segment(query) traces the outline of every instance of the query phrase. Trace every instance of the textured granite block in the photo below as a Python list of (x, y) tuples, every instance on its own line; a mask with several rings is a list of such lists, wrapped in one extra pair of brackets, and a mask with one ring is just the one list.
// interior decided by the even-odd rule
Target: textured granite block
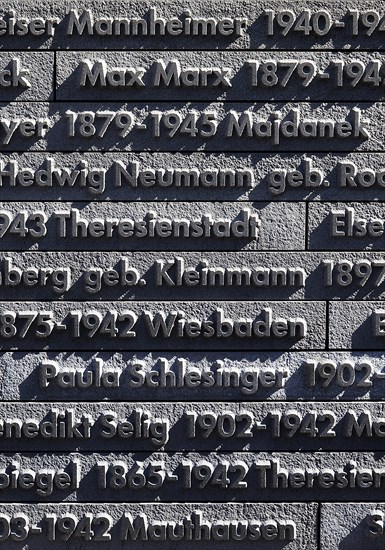
[(0, 101), (36, 101), (40, 100), (44, 101), (53, 99), (54, 65), (54, 54), (47, 52), (8, 52), (4, 51), (0, 53)]
[(382, 550), (384, 546), (384, 520), (385, 506), (384, 502), (369, 502), (365, 503), (353, 502), (351, 503), (326, 503), (321, 505), (321, 546), (322, 550), (359, 550), (366, 546), (373, 550)]
[[(326, 272), (320, 255), (310, 253), (190, 252), (166, 253), (154, 252), (1, 252), (0, 257), (0, 286), (3, 299), (41, 299), (46, 300), (63, 298), (67, 300), (89, 299), (96, 300), (158, 300), (160, 292), (164, 300), (194, 299), (243, 300), (250, 301), (257, 297), (263, 299), (302, 299), (306, 297), (313, 298), (329, 297), (332, 289), (327, 286), (327, 280), (320, 288), (317, 275), (312, 272), (322, 273), (324, 279)], [(372, 290), (374, 283), (371, 279), (367, 286)]]
[(357, 250), (380, 250), (384, 249), (385, 231), (385, 206), (381, 203), (322, 203), (310, 205), (309, 212), (308, 240), (310, 249)]
[(25, 250), (30, 248), (44, 250), (116, 250), (218, 250), (253, 250), (276, 249), (286, 250), (305, 249), (305, 205), (290, 203), (265, 204), (253, 203), (189, 203), (185, 202), (171, 203), (92, 203), (88, 205), (62, 202), (26, 203), (21, 211), (19, 202), (0, 203), (0, 230), (3, 234), (0, 244), (2, 250)]
[(0, 302), (0, 332), (3, 336), (1, 346), (3, 350), (71, 350), (75, 349), (90, 350), (129, 350), (173, 350), (190, 348), (201, 350), (204, 343), (206, 349), (218, 350), (239, 348), (253, 350), (318, 349), (324, 347), (325, 329), (325, 304), (321, 302), (150, 302), (135, 302), (128, 304), (120, 302), (106, 302), (100, 303), (88, 301), (84, 302)]
[[(0, 517), (10, 515), (10, 522), (28, 520), (27, 538), (29, 550), (39, 550), (53, 543), (58, 550), (74, 550), (80, 543), (86, 547), (92, 544), (107, 550), (115, 550), (117, 546), (123, 550), (130, 548), (170, 549), (181, 541), (188, 550), (193, 550), (199, 547), (205, 549), (220, 543), (222, 549), (231, 550), (240, 547), (248, 549), (259, 548), (299, 550), (305, 547), (310, 550), (317, 549), (317, 505), (310, 503), (293, 504), (277, 503), (249, 504), (224, 503), (220, 506), (202, 503), (190, 504), (106, 504), (80, 504), (9, 505), (0, 507)], [(11, 550), (20, 549), (20, 544), (10, 535), (6, 540), (7, 547)], [(93, 530), (88, 536), (80, 533), (85, 525), (89, 525)], [(62, 525), (74, 527), (72, 534), (66, 537), (71, 532), (61, 533)]]
[[(57, 58), (57, 99), (68, 101), (107, 100), (168, 100), (172, 92), (172, 100), (256, 100), (260, 101), (277, 100), (331, 100), (345, 101), (349, 93), (349, 99), (363, 101), (384, 99), (384, 92), (379, 83), (384, 81), (384, 56), (375, 52), (368, 53), (292, 52), (253, 53), (249, 52), (219, 52), (179, 51), (129, 52), (119, 51), (105, 52), (78, 51), (74, 52), (59, 52)], [(369, 81), (365, 76), (372, 71), (378, 71), (379, 82)], [(358, 75), (357, 70), (362, 70), (361, 79)]]
[(329, 335), (330, 349), (383, 349), (384, 341), (383, 319), (385, 318), (385, 302), (358, 302), (334, 302), (329, 305), (330, 316)]
[(291, 201), (308, 200), (371, 201), (384, 198), (385, 178), (385, 155), (381, 153), (319, 154), (247, 153), (96, 153), (29, 153), (3, 153), (0, 158), (0, 187), (3, 200), (13, 200), (20, 197), (24, 200), (72, 200), (88, 202), (102, 200), (129, 201), (163, 200), (204, 201)]
[(262, 401), (266, 400), (311, 401), (381, 400), (385, 390), (385, 355), (380, 352), (353, 354), (342, 352), (249, 353), (227, 352), (200, 352), (185, 353), (128, 353), (96, 352), (92, 353), (76, 352), (42, 352), (38, 353), (4, 352), (0, 355), (0, 401), (7, 401), (118, 401), (152, 400), (167, 401), (212, 401), (223, 400)]
[(198, 102), (176, 102), (171, 103), (99, 102), (60, 103), (53, 107), (47, 103), (29, 103), (17, 102), (0, 104), (0, 115), (4, 122), (0, 127), (0, 147), (2, 151), (46, 150), (50, 151), (186, 151), (231, 152), (286, 151), (291, 152), (378, 151), (378, 144), (384, 141), (385, 106), (381, 103), (322, 103), (318, 102), (294, 103), (256, 103)]
[[(44, 453), (8, 454), (1, 455), (0, 464), (4, 486), (1, 490), (2, 502), (58, 502), (62, 501), (112, 503), (125, 502), (179, 502), (184, 503), (217, 502), (217, 508), (225, 502), (241, 502), (245, 506), (254, 502), (315, 502), (383, 501), (385, 478), (385, 463), (382, 453), (358, 452), (342, 453), (322, 452), (312, 453), (296, 452), (288, 453), (246, 452), (176, 453), (168, 454), (159, 452), (149, 453), (80, 453), (63, 454)], [(10, 485), (10, 473), (19, 474), (17, 481)]]
[(309, 451), (326, 450), (333, 451), (369, 449), (382, 450), (385, 430), (385, 404), (375, 403), (338, 402), (316, 403), (299, 402), (295, 404), (282, 402), (238, 403), (217, 402), (210, 404), (197, 402), (183, 403), (177, 401), (172, 403), (144, 402), (127, 404), (119, 402), (105, 404), (93, 403), (30, 403), (0, 402), (0, 436), (1, 446), (4, 451), (26, 451), (48, 449), (52, 452), (62, 450), (148, 451), (162, 449), (169, 451), (210, 451), (214, 449), (225, 451), (241, 450), (260, 451)]

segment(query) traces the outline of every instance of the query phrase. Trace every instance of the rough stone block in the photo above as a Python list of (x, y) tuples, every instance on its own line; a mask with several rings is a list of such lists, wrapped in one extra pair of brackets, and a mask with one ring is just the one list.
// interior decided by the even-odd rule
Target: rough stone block
[(385, 405), (378, 403), (337, 402), (317, 403), (299, 402), (295, 404), (282, 402), (239, 403), (216, 402), (212, 404), (196, 402), (148, 402), (127, 403), (117, 402), (105, 404), (95, 403), (30, 403), (0, 402), (0, 434), (1, 446), (4, 451), (41, 450), (46, 447), (51, 451), (65, 450), (146, 451), (161, 449), (169, 451), (209, 451), (213, 449), (224, 451), (244, 450), (257, 451), (290, 451), (301, 450), (314, 451), (327, 449), (331, 451), (353, 450), (364, 448), (375, 450), (382, 450), (385, 421)]
[(346, 352), (320, 352), (260, 353), (256, 354), (243, 352), (241, 358), (238, 352), (201, 352), (159, 353), (68, 352), (41, 352), (37, 353), (7, 352), (0, 353), (0, 401), (135, 401), (139, 398), (143, 401), (217, 401), (221, 400), (264, 401), (270, 400), (311, 401), (381, 400), (385, 390), (384, 354), (380, 352), (353, 354)]
[(309, 248), (315, 250), (319, 249), (344, 250), (380, 250), (384, 249), (385, 231), (385, 206), (381, 203), (355, 203), (314, 203), (309, 206), (309, 223), (308, 234)]
[(240, 103), (214, 102), (176, 102), (171, 103), (153, 102), (142, 103), (102, 102), (97, 103), (87, 102), (51, 104), (14, 102), (0, 104), (0, 115), (5, 121), (0, 128), (0, 146), (2, 151), (37, 151), (46, 150), (50, 152), (97, 151), (159, 151), (258, 152), (326, 152), (378, 151), (378, 144), (385, 140), (385, 108), (383, 103), (363, 102), (358, 103), (282, 102), (268, 103), (244, 102)]
[[(197, 546), (205, 550), (219, 543), (224, 550), (233, 550), (239, 547), (247, 549), (264, 548), (279, 550), (284, 546), (288, 550), (299, 550), (305, 547), (309, 550), (317, 550), (317, 503), (296, 504), (274, 503), (252, 504), (222, 503), (220, 507), (216, 505), (199, 503), (195, 504), (112, 504), (106, 505), (90, 503), (82, 504), (9, 505), (0, 507), (0, 514), (11, 515), (11, 521), (22, 521), (28, 519), (27, 538), (29, 550), (38, 550), (53, 544), (57, 550), (73, 550), (78, 548), (79, 543), (88, 545), (93, 543), (106, 550), (115, 550), (118, 544), (120, 549), (127, 550), (132, 548), (169, 549), (180, 541), (187, 550), (195, 550)], [(11, 536), (5, 538), (8, 550), (20, 549), (20, 543)], [(89, 525), (92, 530), (88, 540), (94, 542), (84, 542), (85, 536), (80, 534), (84, 525)], [(66, 538), (70, 531), (64, 533), (59, 529), (64, 525), (74, 526), (73, 533)]]
[(54, 54), (49, 52), (12, 52), (2, 51), (0, 54), (0, 101), (36, 101), (40, 100), (45, 101), (53, 99), (54, 66)]
[[(378, 67), (378, 78), (383, 81), (385, 70), (384, 56), (377, 52), (348, 54), (331, 52), (298, 52), (282, 51), (257, 53), (233, 51), (221, 52), (209, 51), (202, 52), (196, 51), (175, 51), (129, 52), (122, 51), (104, 52), (82, 51), (57, 53), (57, 98), (64, 101), (123, 100), (168, 100), (171, 92), (173, 100), (256, 100), (260, 101), (279, 100), (326, 100), (345, 101), (349, 89), (349, 99), (378, 101), (385, 98), (381, 85), (368, 81), (365, 75), (373, 71), (373, 66)], [(357, 70), (362, 68), (362, 77), (357, 76)]]
[(3, 153), (0, 159), (0, 185), (3, 200), (21, 199), (32, 201), (51, 200), (102, 201), (106, 200), (123, 201), (246, 201), (315, 201), (319, 200), (348, 201), (355, 200), (365, 202), (384, 198), (385, 176), (385, 155), (381, 153), (338, 154), (322, 153), (315, 154), (255, 153), (182, 153), (96, 153), (49, 153), (28, 152), (23, 154)]
[(170, 203), (113, 203), (109, 202), (84, 204), (58, 202), (26, 203), (20, 212), (20, 202), (2, 202), (0, 206), (0, 227), (3, 234), (0, 244), (2, 250), (25, 250), (30, 248), (42, 250), (91, 250), (95, 251), (140, 250), (248, 250), (296, 250), (305, 248), (305, 205), (290, 203), (197, 203), (186, 202)]
[(3, 337), (1, 344), (2, 350), (41, 350), (45, 349), (56, 350), (108, 350), (175, 350), (182, 349), (201, 350), (204, 341), (205, 348), (214, 350), (233, 349), (256, 350), (317, 349), (323, 348), (325, 335), (325, 304), (320, 302), (134, 302), (127, 304), (120, 302), (85, 302), (0, 302), (0, 330)]
[[(180, 502), (186, 505), (190, 502), (216, 502), (219, 508), (224, 502), (239, 502), (246, 506), (254, 502), (323, 502), (376, 501), (383, 502), (385, 463), (382, 453), (360, 452), (339, 453), (325, 452), (310, 453), (298, 452), (285, 453), (249, 452), (174, 453), (168, 454), (159, 452), (147, 453), (140, 452), (108, 454), (104, 452), (53, 454), (46, 451), (42, 453), (10, 454), (0, 454), (0, 470), (3, 474), (4, 486), (1, 490), (2, 502), (61, 502), (107, 503), (130, 502)], [(13, 488), (7, 485), (11, 471), (20, 474)], [(47, 468), (51, 472), (48, 480), (46, 472)], [(28, 484), (25, 476), (29, 474)]]
[(364, 547), (368, 547), (372, 550), (382, 550), (384, 546), (384, 522), (385, 506), (384, 502), (369, 502), (365, 503), (354, 502), (350, 503), (326, 503), (321, 505), (321, 546), (322, 550), (360, 550)]
[(330, 315), (329, 334), (330, 349), (352, 349), (356, 350), (363, 349), (383, 349), (384, 345), (384, 336), (385, 302), (369, 302), (358, 301), (354, 302), (331, 302), (329, 306)]

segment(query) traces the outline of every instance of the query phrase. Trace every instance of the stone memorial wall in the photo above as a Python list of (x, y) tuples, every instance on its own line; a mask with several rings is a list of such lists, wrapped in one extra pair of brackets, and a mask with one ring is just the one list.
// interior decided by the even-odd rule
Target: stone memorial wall
[(382, 550), (385, 546), (385, 181), (385, 8), (376, 1), (178, 1), (46, 0), (9, 0), (0, 10), (0, 550), (175, 550), (250, 550)]

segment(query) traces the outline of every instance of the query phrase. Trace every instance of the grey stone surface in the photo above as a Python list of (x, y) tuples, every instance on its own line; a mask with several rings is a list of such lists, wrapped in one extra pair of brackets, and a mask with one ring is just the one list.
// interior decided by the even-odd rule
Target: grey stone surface
[(382, 350), (384, 345), (384, 338), (381, 321), (385, 311), (385, 302), (367, 302), (357, 301), (355, 302), (334, 302), (329, 305), (330, 314), (329, 339), (331, 349), (377, 349)]
[(385, 296), (385, 261), (382, 253), (361, 252), (263, 252), (252, 251), (234, 252), (215, 252), (209, 251), (179, 252), (41, 252), (32, 250), (31, 252), (0, 252), (0, 281), (1, 295), (4, 300), (51, 300), (117, 300), (122, 301), (145, 300), (158, 301), (160, 292), (164, 300), (234, 300), (251, 301), (256, 299), (273, 300), (341, 300), (383, 300)]
[(54, 67), (54, 54), (49, 52), (8, 52), (4, 51), (0, 53), (0, 101), (24, 101), (53, 100)]
[[(307, 52), (269, 52), (257, 53), (198, 51), (110, 52), (74, 51), (57, 53), (57, 99), (69, 101), (105, 100), (109, 101), (124, 100), (168, 100), (172, 92), (172, 100), (254, 100), (263, 101), (284, 99), (301, 100), (336, 100), (345, 101), (347, 97), (361, 101), (385, 99), (384, 92), (381, 86), (363, 79), (373, 66), (378, 66), (380, 82), (384, 79), (384, 56), (376, 52), (367, 53)], [(352, 67), (356, 72), (360, 63), (364, 67), (362, 79), (348, 75)], [(270, 62), (278, 64), (275, 73)]]
[[(55, 104), (31, 102), (27, 104), (22, 102), (0, 103), (0, 115), (7, 123), (0, 128), (0, 146), (5, 151), (109, 151), (183, 151), (233, 152), (282, 151), (302, 152), (312, 151), (325, 152), (377, 151), (385, 138), (385, 108), (383, 103), (363, 102), (358, 103), (328, 102), (277, 102), (269, 103), (243, 102), (166, 102), (119, 102), (78, 102), (64, 102)], [(26, 136), (25, 125), (28, 118), (28, 130)]]
[(0, 175), (2, 200), (14, 200), (16, 195), (24, 200), (58, 200), (97, 201), (103, 200), (134, 201), (150, 200), (217, 201), (292, 201), (309, 200), (370, 201), (383, 199), (385, 191), (385, 155), (381, 153), (322, 154), (246, 153), (103, 153), (43, 153), (32, 152), (23, 154), (7, 153), (1, 154)]
[(129, 403), (122, 402), (106, 403), (32, 403), (0, 402), (0, 434), (1, 448), (5, 451), (39, 451), (46, 449), (52, 451), (148, 451), (162, 449), (169, 451), (210, 451), (214, 449), (222, 451), (246, 450), (253, 451), (329, 451), (382, 450), (385, 430), (385, 403), (334, 402), (318, 403), (299, 402), (295, 404), (282, 402), (237, 403), (225, 402), (203, 403), (199, 401), (163, 403), (158, 401)]
[[(102, 547), (109, 550), (134, 548), (141, 549), (155, 549), (159, 548), (171, 550), (180, 542), (186, 549), (207, 548), (220, 544), (222, 549), (231, 550), (240, 547), (250, 549), (258, 547), (276, 550), (283, 548), (290, 550), (306, 548), (312, 550), (317, 549), (317, 504), (303, 504), (276, 503), (252, 504), (222, 503), (220, 507), (216, 505), (200, 503), (194, 504), (113, 504), (105, 505), (89, 503), (81, 504), (8, 505), (0, 507), (0, 514), (5, 513), (15, 518), (27, 516), (30, 521), (27, 540), (29, 550), (36, 550), (52, 543), (51, 526), (56, 537), (54, 544), (58, 550), (73, 550), (78, 548), (80, 543), (83, 548)], [(94, 531), (88, 542), (84, 535), (79, 534), (80, 526), (67, 541), (58, 528), (64, 518), (70, 518), (75, 516), (75, 527), (87, 516)], [(9, 550), (15, 550), (21, 547), (10, 535), (6, 543)], [(137, 539), (133, 540), (132, 526), (139, 529)], [(41, 530), (40, 534), (31, 532), (36, 528)], [(103, 536), (103, 527), (106, 531), (104, 540), (99, 538)], [(56, 523), (52, 518), (52, 514), (56, 519)]]
[(385, 207), (383, 203), (323, 203), (311, 204), (309, 208), (309, 217), (308, 240), (310, 249), (355, 250), (383, 250), (384, 246), (385, 226)]
[[(218, 3), (214, 0), (207, 2), (192, 0), (184, 2), (182, 6), (164, 0), (123, 2), (116, 3), (111, 0), (102, 3), (95, 0), (83, 0), (79, 14), (84, 10), (88, 10), (97, 26), (91, 28), (92, 34), (86, 32), (69, 35), (69, 12), (75, 6), (67, 0), (59, 3), (52, 0), (48, 2), (25, 0), (11, 0), (4, 11), (4, 19), (8, 10), (14, 9), (20, 18), (27, 18), (30, 29), (32, 19), (45, 15), (53, 20), (52, 25), (45, 25), (42, 35), (33, 36), (31, 32), (23, 36), (15, 37), (6, 32), (2, 37), (0, 44), (13, 49), (38, 48), (79, 49), (159, 49), (161, 43), (162, 49), (263, 49), (267, 48), (280, 49), (297, 49), (299, 39), (303, 48), (325, 49), (330, 48), (365, 49), (370, 48), (383, 49), (381, 26), (382, 14), (377, 2), (371, 1), (361, 1), (359, 6), (363, 13), (368, 10), (379, 10), (378, 24), (374, 26), (374, 32), (360, 24), (358, 35), (353, 34), (353, 19), (349, 12), (349, 7), (341, 0), (332, 3), (322, 4), (313, 1), (295, 0), (290, 5), (295, 13), (295, 19), (299, 19), (305, 10), (310, 10), (311, 15), (327, 11), (327, 27), (323, 15), (319, 23), (321, 33), (310, 32), (308, 36), (304, 32), (291, 30), (284, 36), (281, 28), (275, 25), (273, 35), (268, 35), (267, 18), (263, 10), (272, 10), (277, 13), (288, 8), (287, 4), (281, 1), (271, 1), (262, 3), (236, 1), (229, 4)], [(246, 19), (245, 33), (237, 34), (233, 32), (224, 36), (217, 33), (211, 36), (205, 36), (200, 33), (196, 36), (189, 36), (180, 32), (180, 24), (176, 23), (176, 35), (154, 36), (148, 34), (136, 36), (132, 34), (115, 37), (107, 34), (106, 25), (97, 35), (98, 22), (104, 18), (145, 18), (148, 23), (150, 7), (156, 8), (156, 17), (162, 17), (166, 22), (172, 19), (183, 21), (185, 9), (189, 10), (194, 18), (216, 18), (217, 22), (228, 17)]]
[[(145, 252), (1, 252), (0, 257), (0, 283), (2, 299), (24, 299), (109, 300), (159, 300), (160, 292), (163, 300), (223, 299), (228, 300), (282, 299), (325, 298), (336, 292), (328, 285), (330, 277), (326, 278), (326, 266), (322, 265), (323, 255), (311, 253), (201, 252)], [(380, 268), (373, 268), (374, 273), (365, 289), (364, 293), (383, 293), (383, 284), (374, 288)], [(339, 260), (332, 257), (329, 271), (336, 276), (334, 265)], [(320, 273), (324, 282), (323, 286), (318, 285)], [(348, 294), (358, 289), (354, 283)], [(93, 248), (101, 247), (97, 240)], [(361, 257), (357, 255), (356, 262), (361, 262)], [(156, 248), (150, 242), (147, 247)]]
[(134, 302), (127, 304), (120, 302), (43, 302), (0, 302), (1, 346), (2, 350), (71, 350), (75, 348), (79, 350), (134, 350), (175, 350), (186, 349), (186, 340), (190, 350), (201, 350), (203, 342), (206, 350), (240, 349), (250, 350), (323, 349), (325, 336), (325, 302), (204, 302), (200, 301), (182, 302)]
[(0, 356), (0, 401), (7, 401), (133, 401), (137, 400), (182, 401), (254, 401), (283, 400), (293, 402), (306, 400), (313, 401), (382, 400), (385, 389), (385, 354), (381, 352), (354, 353), (342, 352), (312, 352), (308, 351), (291, 353), (213, 352), (194, 352), (168, 353), (54, 352), (3, 352)]
[[(0, 469), (10, 472), (14, 463), (14, 469), (24, 471), (28, 469), (35, 475), (29, 488), (2, 489), (2, 502), (31, 502), (56, 502), (60, 501), (113, 503), (122, 502), (178, 502), (187, 503), (216, 502), (219, 509), (224, 502), (241, 502), (247, 507), (249, 503), (278, 502), (320, 502), (382, 501), (385, 473), (385, 461), (382, 453), (364, 452), (335, 453), (326, 451), (313, 453), (294, 452), (288, 453), (246, 452), (176, 453), (168, 454), (159, 452), (126, 454), (89, 453), (53, 454), (49, 453), (3, 454), (0, 459)], [(45, 469), (53, 470), (52, 477), (65, 471), (72, 486), (60, 487), (51, 480), (46, 490), (37, 491), (36, 474)], [(123, 477), (120, 488), (116, 488), (112, 477), (114, 469)], [(163, 482), (156, 476), (151, 476), (151, 464), (158, 470)], [(133, 479), (140, 468), (144, 471)], [(227, 472), (228, 481), (223, 478)], [(217, 480), (221, 472), (223, 477)]]
[(321, 546), (322, 550), (360, 550), (366, 546), (373, 550), (381, 550), (384, 545), (384, 528), (383, 519), (385, 510), (385, 506), (384, 502), (373, 502), (363, 503), (353, 502), (351, 503), (326, 503), (321, 505)]
[[(385, 11), (372, 0), (353, 4), (307, 0), (255, 2), (250, 0), (170, 2), (166, 0), (100, 1), (11, 0), (0, 13), (0, 264), (0, 503), (0, 541), (7, 550), (91, 550), (176, 548), (170, 531), (204, 524), (197, 537), (178, 537), (189, 548), (236, 550), (238, 538), (245, 548), (330, 550), (383, 547), (385, 528), (385, 402), (384, 397), (385, 277), (384, 238), (385, 140)], [(251, 536), (225, 535), (246, 526)]]
[[(0, 250), (92, 250), (96, 251), (107, 250), (234, 250), (292, 250), (305, 248), (305, 205), (290, 203), (271, 204), (267, 203), (188, 203), (184, 202), (172, 203), (137, 203), (113, 202), (83, 204), (59, 202), (24, 203), (21, 211), (19, 202), (2, 202), (0, 206), (0, 221), (3, 234), (0, 243)], [(22, 211), (22, 230), (14, 228)]]

